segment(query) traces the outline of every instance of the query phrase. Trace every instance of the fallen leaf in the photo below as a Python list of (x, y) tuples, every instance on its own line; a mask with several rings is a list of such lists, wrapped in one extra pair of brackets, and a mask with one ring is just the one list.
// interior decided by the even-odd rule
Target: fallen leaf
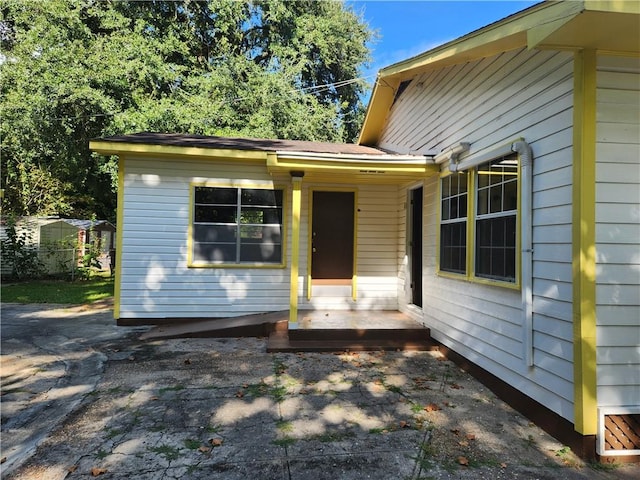
[(399, 424), (400, 428), (408, 428), (410, 426), (408, 422), (404, 421), (400, 421)]
[(208, 453), (211, 451), (211, 447), (201, 446), (197, 449), (202, 453)]
[(430, 403), (424, 407), (424, 410), (428, 412), (436, 411), (440, 410), (440, 408), (437, 404), (433, 403)]
[(449, 384), (450, 388), (455, 389), (461, 389), (465, 388), (460, 385), (455, 383)]
[(466, 447), (470, 444), (468, 442), (463, 440), (464, 441), (460, 441), (457, 443), (461, 446)]
[(469, 461), (466, 457), (462, 456), (459, 456), (457, 460), (460, 465), (467, 466), (469, 465)]
[(503, 469), (507, 467), (507, 464), (503, 462), (501, 464), (500, 462), (500, 467), (503, 468)]
[(78, 466), (79, 465), (73, 465), (69, 467), (68, 468), (67, 470), (69, 473), (73, 473), (77, 470)]
[(4, 458), (3, 456), (0, 460), (0, 464), (2, 464), (6, 462), (7, 458), (6, 455)]
[(245, 394), (241, 391), (238, 391), (235, 396), (238, 398), (242, 398), (244, 395)]
[(248, 383), (244, 383), (242, 386), (244, 389), (245, 387), (245, 389), (249, 387), (249, 384)]
[(107, 470), (108, 469), (95, 467), (91, 469), (91, 475), (95, 477), (103, 474), (107, 473)]
[(159, 400), (159, 397), (157, 396), (153, 396), (148, 399), (152, 401)]
[(213, 438), (215, 439), (210, 439), (209, 442), (213, 447), (217, 447), (222, 445), (223, 444), (223, 440), (219, 438)]
[(474, 434), (467, 434), (466, 436), (467, 440), (475, 440), (476, 438)]

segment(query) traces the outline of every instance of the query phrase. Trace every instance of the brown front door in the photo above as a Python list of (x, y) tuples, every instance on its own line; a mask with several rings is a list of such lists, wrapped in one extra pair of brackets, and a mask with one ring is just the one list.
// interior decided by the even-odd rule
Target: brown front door
[(314, 191), (312, 199), (312, 256), (311, 271), (312, 279), (335, 280), (353, 279), (354, 225), (354, 192)]

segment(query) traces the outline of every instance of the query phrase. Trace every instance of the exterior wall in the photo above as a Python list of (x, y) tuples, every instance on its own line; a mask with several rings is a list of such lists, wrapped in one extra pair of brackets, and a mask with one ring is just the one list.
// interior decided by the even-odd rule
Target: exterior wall
[[(402, 204), (398, 202), (398, 187), (394, 185), (362, 185), (354, 186), (347, 184), (322, 184), (309, 182), (303, 185), (302, 200), (300, 250), (301, 254), (300, 267), (300, 288), (299, 309), (357, 309), (394, 310), (398, 309), (398, 265), (396, 260), (398, 221), (398, 212)], [(357, 293), (355, 302), (352, 297), (351, 286), (313, 286), (311, 298), (307, 300), (308, 284), (308, 263), (310, 203), (312, 190), (334, 189), (355, 191), (356, 204), (356, 257)]]
[(598, 407), (640, 406), (640, 166), (640, 59), (636, 58), (603, 56), (598, 58), (597, 88), (596, 169), (596, 263), (597, 362)]
[[(187, 268), (187, 260), (191, 182), (217, 181), (224, 183), (248, 178), (268, 184), (279, 181), (268, 174), (264, 165), (239, 165), (232, 160), (217, 162), (195, 160), (149, 159), (125, 158), (123, 223), (117, 227), (122, 229), (121, 262), (120, 318), (221, 317), (289, 309), (289, 261), (286, 268)], [(282, 185), (287, 186), (290, 179), (282, 178)], [(290, 219), (287, 214), (285, 222), (290, 226)]]
[[(122, 232), (120, 318), (223, 317), (289, 309), (290, 226), (291, 193), (289, 175), (274, 179), (261, 164), (245, 164), (239, 167), (237, 163), (188, 160), (126, 158), (125, 163), (124, 206)], [(303, 181), (300, 239), (299, 288), (299, 309), (398, 309), (397, 284), (398, 268), (396, 260), (398, 219), (397, 187), (392, 185), (374, 185), (322, 184)], [(226, 182), (232, 181), (272, 183), (286, 187), (286, 268), (187, 268), (187, 261), (191, 182)], [(350, 287), (314, 287), (311, 299), (307, 300), (307, 285), (310, 194), (313, 189), (320, 190), (342, 189), (356, 191), (357, 225), (357, 300), (353, 301)]]
[(571, 267), (572, 173), (573, 55), (568, 52), (516, 50), (476, 61), (424, 73), (415, 78), (393, 106), (379, 146), (395, 152), (423, 152), (442, 149), (463, 141), (471, 143), (469, 160), (522, 136), (529, 143), (533, 152), (533, 211), (519, 213), (532, 216), (534, 249), (533, 268), (533, 367), (526, 366), (521, 295), (520, 291), (439, 276), (436, 269), (438, 201), (438, 178), (429, 178), (425, 184), (425, 200), (424, 321), (436, 339), (570, 421), (573, 421), (572, 271)]

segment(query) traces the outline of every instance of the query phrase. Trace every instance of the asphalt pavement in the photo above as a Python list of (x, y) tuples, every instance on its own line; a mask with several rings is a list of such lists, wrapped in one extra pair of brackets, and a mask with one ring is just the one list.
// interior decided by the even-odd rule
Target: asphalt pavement
[(233, 479), (286, 480), (319, 479), (609, 479), (628, 480), (640, 478), (640, 468), (631, 464), (615, 468), (584, 464), (563, 446), (493, 395), (484, 386), (435, 352), (357, 352), (278, 354), (266, 354), (266, 338), (140, 340), (147, 327), (116, 327), (108, 305), (76, 306), (3, 304), (1, 309), (2, 427), (1, 435), (2, 479), (93, 479)]

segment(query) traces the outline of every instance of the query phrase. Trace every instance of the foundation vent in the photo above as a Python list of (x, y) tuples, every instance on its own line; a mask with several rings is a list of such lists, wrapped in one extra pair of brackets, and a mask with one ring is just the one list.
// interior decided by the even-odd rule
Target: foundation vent
[(602, 456), (609, 455), (640, 455), (640, 409), (604, 409), (599, 409), (598, 448), (598, 454)]

